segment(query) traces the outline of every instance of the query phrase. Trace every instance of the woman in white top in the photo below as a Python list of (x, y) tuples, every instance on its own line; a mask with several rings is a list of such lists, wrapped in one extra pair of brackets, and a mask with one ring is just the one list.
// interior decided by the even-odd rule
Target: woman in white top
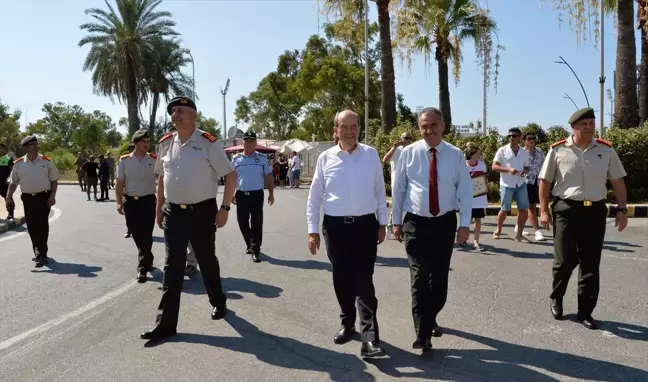
[[(472, 217), (474, 221), (474, 243), (473, 243), (475, 250), (483, 252), (484, 248), (479, 245), (479, 241), (481, 228), (481, 219), (485, 217), (485, 210), (488, 206), (487, 195), (482, 195), (473, 198), (472, 205)], [(464, 151), (467, 165), (469, 169), (471, 177), (487, 173), (487, 169), (482, 157), (480, 148), (477, 145), (470, 143)]]

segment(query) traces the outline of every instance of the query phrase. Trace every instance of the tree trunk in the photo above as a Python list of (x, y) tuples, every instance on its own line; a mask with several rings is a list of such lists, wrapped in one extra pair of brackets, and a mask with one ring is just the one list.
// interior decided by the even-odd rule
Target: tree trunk
[(156, 115), (157, 109), (159, 105), (159, 95), (158, 91), (153, 93), (153, 98), (152, 102), (150, 119), (149, 128), (149, 135), (151, 140), (156, 139), (154, 135), (155, 129)]
[(380, 33), (381, 59), (381, 112), (382, 128), (383, 132), (388, 133), (392, 130), (396, 123), (396, 101), (395, 82), (394, 65), (390, 27), (389, 4), (390, 0), (377, 0), (376, 2), (378, 9), (378, 17)]
[(449, 78), (448, 61), (441, 53), (439, 48), (437, 46), (435, 55), (438, 65), (439, 96), (440, 109), (442, 113), (445, 124), (445, 133), (451, 132), (452, 127), (452, 122), (449, 87)]
[(645, 123), (648, 118), (648, 34), (646, 34), (644, 17), (646, 15), (644, 10), (646, 6), (647, 0), (638, 0), (639, 10), (639, 25), (641, 36), (641, 61), (639, 71), (640, 76), (639, 91), (639, 108), (640, 122), (641, 124)]
[(140, 120), (138, 112), (139, 110), (137, 87), (137, 78), (134, 65), (132, 58), (127, 57), (127, 69), (130, 74), (127, 79), (127, 105), (129, 125), (129, 135), (131, 135), (140, 128)]
[(614, 120), (617, 125), (622, 128), (630, 128), (639, 126), (639, 110), (637, 98), (636, 69), (636, 47), (634, 21), (634, 0), (618, 0), (617, 17), (618, 31), (616, 65), (616, 79), (615, 101)]

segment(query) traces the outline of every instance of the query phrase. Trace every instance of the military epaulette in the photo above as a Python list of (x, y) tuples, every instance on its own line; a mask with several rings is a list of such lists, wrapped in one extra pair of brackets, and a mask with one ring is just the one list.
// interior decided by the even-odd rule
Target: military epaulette
[(149, 156), (152, 158), (157, 159), (157, 155), (154, 153), (149, 153)]
[(41, 155), (42, 159), (49, 161), (51, 161), (51, 160), (48, 156), (42, 155), (42, 157)]
[(609, 147), (612, 147), (612, 144), (609, 142), (602, 139), (597, 138), (596, 141), (597, 143), (605, 145)]
[(130, 157), (131, 154), (129, 153), (121, 156), (120, 155), (120, 160)]
[(17, 158), (14, 162), (14, 164), (20, 162), (24, 160), (24, 157), (21, 157)]
[(562, 139), (564, 140), (561, 140), (551, 145), (551, 148), (553, 148), (563, 144), (566, 142), (566, 139)]
[(217, 138), (211, 134), (207, 132), (204, 132), (200, 135), (203, 137), (208, 140), (212, 143), (216, 142), (217, 140)]
[(162, 137), (159, 141), (159, 143), (161, 143), (166, 140), (173, 136), (173, 133), (168, 133)]

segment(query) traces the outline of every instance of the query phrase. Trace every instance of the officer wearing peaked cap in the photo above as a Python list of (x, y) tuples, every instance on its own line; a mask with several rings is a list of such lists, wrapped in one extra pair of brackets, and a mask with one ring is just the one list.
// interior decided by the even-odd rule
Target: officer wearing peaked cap
[(616, 226), (620, 232), (627, 226), (626, 190), (624, 179), (626, 173), (617, 154), (608, 142), (594, 138), (595, 128), (595, 115), (593, 109), (586, 108), (575, 112), (569, 120), (572, 130), (572, 135), (566, 139), (555, 143), (547, 155), (539, 176), (540, 181), (539, 194), (541, 214), (540, 222), (548, 229), (552, 222), (549, 211), (549, 193), (555, 198), (552, 205), (554, 244), (553, 278), (550, 309), (555, 319), (561, 319), (563, 315), (563, 298), (573, 269), (580, 264), (578, 284), (578, 320), (588, 329), (597, 329), (597, 322), (591, 317), (597, 302), (599, 291), (599, 268), (606, 227), (606, 219), (608, 212), (605, 200), (607, 192), (606, 185), (607, 179), (611, 182), (617, 204), (613, 209)]
[(57, 181), (59, 177), (59, 173), (56, 167), (48, 157), (39, 154), (39, 148), (36, 136), (32, 135), (24, 138), (21, 142), (26, 155), (16, 160), (10, 176), (10, 184), (6, 200), (7, 207), (15, 206), (13, 195), (19, 184), (21, 188), (21, 199), (23, 203), (28, 232), (32, 242), (32, 246), (35, 256), (32, 260), (36, 262), (36, 267), (41, 267), (47, 263), (49, 226), (48, 222), (50, 209), (56, 202)]
[(143, 129), (134, 133), (132, 139), (135, 149), (131, 152), (120, 157), (117, 172), (117, 184), (115, 189), (117, 202), (117, 211), (126, 217), (127, 227), (131, 227), (130, 231), (138, 250), (138, 270), (137, 281), (142, 283), (147, 281), (147, 272), (151, 270), (154, 258), (151, 250), (153, 241), (152, 236), (155, 222), (156, 206), (154, 165), (157, 158), (155, 154), (148, 153), (150, 142), (148, 131)]
[[(176, 131), (165, 135), (160, 141), (154, 172), (159, 176), (157, 184), (157, 223), (164, 231), (166, 254), (164, 270), (163, 294), (155, 327), (141, 335), (142, 339), (159, 340), (176, 334), (180, 301), (188, 243), (192, 246), (200, 268), (212, 308), (211, 319), (222, 319), (226, 313), (226, 298), (222, 289), (219, 264), (215, 254), (215, 231), (226, 224), (236, 184), (236, 176), (220, 142), (209, 133), (196, 129), (195, 123), (197, 114), (196, 105), (191, 99), (181, 96), (171, 100), (166, 111), (171, 115)], [(226, 180), (224, 193), (220, 210), (217, 205), (218, 179), (224, 176)]]

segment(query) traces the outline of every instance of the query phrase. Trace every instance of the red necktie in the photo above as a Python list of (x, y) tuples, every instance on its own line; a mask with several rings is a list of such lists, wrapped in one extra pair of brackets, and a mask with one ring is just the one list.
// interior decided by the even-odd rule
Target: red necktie
[(431, 150), (431, 155), (429, 175), (429, 199), (430, 213), (434, 216), (438, 215), (440, 211), (438, 193), (437, 170), (437, 160), (436, 155), (437, 151), (434, 147)]

